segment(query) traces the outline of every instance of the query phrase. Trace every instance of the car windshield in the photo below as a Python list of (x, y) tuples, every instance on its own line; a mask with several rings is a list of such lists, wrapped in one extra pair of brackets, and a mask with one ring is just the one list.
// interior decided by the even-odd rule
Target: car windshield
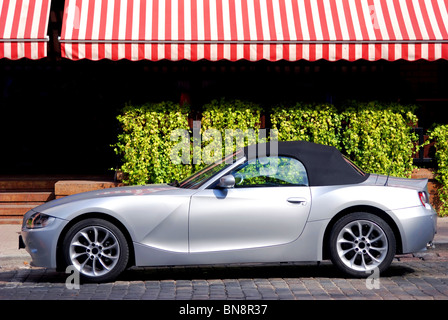
[(180, 182), (177, 186), (181, 188), (190, 189), (197, 189), (214, 176), (220, 172), (227, 168), (233, 164), (235, 159), (241, 158), (242, 154), (242, 150), (238, 151), (225, 157), (217, 162), (213, 163), (189, 177)]

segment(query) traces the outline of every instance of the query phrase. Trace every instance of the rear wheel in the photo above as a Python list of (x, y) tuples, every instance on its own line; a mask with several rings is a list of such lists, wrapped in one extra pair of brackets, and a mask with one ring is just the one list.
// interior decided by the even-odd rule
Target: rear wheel
[(93, 218), (81, 221), (72, 226), (65, 236), (63, 244), (63, 253), (67, 265), (73, 265), (83, 279), (90, 282), (104, 282), (113, 280), (126, 268), (129, 257), (129, 248), (125, 237), (118, 227), (106, 220)]
[(394, 234), (392, 230), (384, 220), (377, 216), (369, 213), (357, 212), (345, 216), (338, 220), (332, 229), (330, 237), (330, 254), (332, 262), (341, 270), (348, 275), (358, 277), (367, 277), (376, 269), (381, 272), (388, 268), (392, 262), (396, 251), (396, 242)]

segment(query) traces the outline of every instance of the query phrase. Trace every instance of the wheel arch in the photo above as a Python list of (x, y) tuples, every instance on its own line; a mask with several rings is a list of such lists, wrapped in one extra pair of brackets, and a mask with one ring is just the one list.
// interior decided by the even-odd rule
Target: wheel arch
[(325, 229), (323, 242), (322, 255), (323, 260), (326, 260), (330, 258), (329, 247), (329, 242), (331, 231), (333, 227), (338, 220), (344, 216), (357, 212), (364, 212), (376, 215), (385, 221), (391, 228), (394, 234), (396, 241), (396, 253), (399, 254), (403, 252), (402, 245), (402, 239), (401, 234), (397, 225), (391, 216), (384, 211), (376, 207), (365, 205), (359, 205), (357, 206), (353, 206), (345, 209), (336, 214), (330, 221)]
[(129, 248), (129, 256), (128, 267), (135, 266), (135, 252), (133, 244), (132, 238), (126, 227), (119, 220), (112, 216), (108, 214), (99, 212), (91, 212), (89, 213), (85, 213), (78, 216), (69, 222), (64, 228), (60, 234), (58, 240), (56, 250), (56, 262), (58, 271), (64, 271), (67, 266), (63, 259), (62, 248), (63, 239), (72, 226), (81, 221), (86, 219), (97, 218), (102, 219), (114, 224), (117, 228), (118, 227), (125, 237), (127, 241)]

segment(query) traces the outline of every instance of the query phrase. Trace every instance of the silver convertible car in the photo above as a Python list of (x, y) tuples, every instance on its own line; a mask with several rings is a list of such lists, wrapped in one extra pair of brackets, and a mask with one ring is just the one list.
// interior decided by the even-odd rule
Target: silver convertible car
[(336, 148), (307, 142), (277, 142), (271, 151), (271, 144), (260, 144), (244, 148), (239, 152), (209, 166), (181, 182), (161, 185), (133, 186), (82, 193), (49, 202), (26, 213), (19, 242), (31, 255), (34, 265), (62, 270), (72, 265), (85, 281), (103, 282), (113, 280), (129, 266), (157, 266), (275, 262), (307, 262), (329, 260), (348, 276), (367, 277), (375, 271), (381, 272), (389, 267), (395, 255), (423, 251), (431, 242), (436, 232), (436, 213), (428, 202), (427, 180), (414, 180), (364, 173), (340, 153)]

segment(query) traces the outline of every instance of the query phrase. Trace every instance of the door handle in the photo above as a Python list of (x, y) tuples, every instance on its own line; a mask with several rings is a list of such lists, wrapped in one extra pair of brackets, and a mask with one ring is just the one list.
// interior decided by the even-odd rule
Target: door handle
[(305, 206), (307, 204), (307, 200), (305, 198), (297, 197), (291, 197), (287, 199), (288, 202), (296, 204), (302, 204), (300, 205)]

